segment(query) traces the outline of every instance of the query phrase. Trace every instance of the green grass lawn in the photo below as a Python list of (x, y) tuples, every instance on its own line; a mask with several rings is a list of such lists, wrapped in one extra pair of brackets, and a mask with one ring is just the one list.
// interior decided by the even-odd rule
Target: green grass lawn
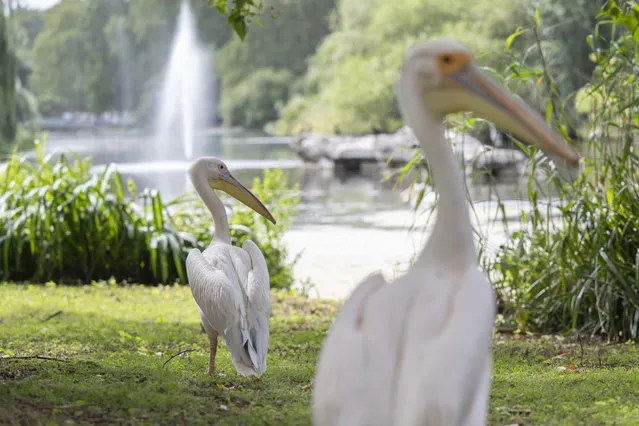
[[(187, 287), (146, 288), (139, 286), (122, 287), (104, 284), (81, 287), (32, 286), (0, 285), (0, 424), (130, 424), (309, 425), (310, 386), (322, 338), (338, 308), (331, 302), (315, 302), (279, 293), (272, 294), (273, 310), (267, 371), (260, 380), (244, 378), (235, 373), (223, 343), (218, 351), (218, 377), (206, 375), (208, 356), (207, 336), (202, 333), (194, 303)], [(489, 424), (639, 425), (639, 365), (636, 345), (582, 345), (557, 338), (521, 340), (499, 337), (495, 341), (495, 369)]]

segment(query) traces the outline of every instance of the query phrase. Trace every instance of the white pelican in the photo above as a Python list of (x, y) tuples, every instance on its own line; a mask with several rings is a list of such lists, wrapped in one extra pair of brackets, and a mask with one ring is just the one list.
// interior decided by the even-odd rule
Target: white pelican
[(270, 292), (270, 279), (265, 259), (256, 244), (249, 239), (240, 248), (232, 245), (225, 207), (212, 189), (218, 189), (226, 192), (272, 222), (277, 223), (271, 214), (255, 195), (236, 180), (223, 162), (213, 157), (202, 157), (195, 161), (189, 169), (191, 181), (213, 217), (215, 228), (214, 236), (208, 248), (201, 252), (195, 248), (190, 251), (186, 261), (187, 274), (192, 294), (196, 302), (203, 326), (210, 340), (209, 374), (214, 374), (218, 335), (222, 337), (232, 357), (232, 362), (239, 374), (246, 376), (253, 374), (259, 377), (266, 370), (266, 357), (269, 338)]
[(418, 45), (407, 52), (396, 88), (396, 94), (404, 119), (413, 130), (428, 160), (433, 179), (439, 193), (439, 208), (433, 232), (413, 266), (406, 274), (390, 284), (377, 272), (361, 282), (342, 308), (323, 343), (313, 389), (313, 423), (318, 426), (415, 426), (419, 425), (438, 426), (482, 425), (486, 423), (492, 364), (491, 344), (495, 305), (492, 287), (478, 267), (471, 225), (460, 168), (443, 137), (442, 122), (445, 114), (465, 110), (474, 111), (522, 139), (566, 159), (575, 167), (580, 158), (537, 114), (500, 88), (479, 70), (469, 49), (455, 40), (441, 39)]

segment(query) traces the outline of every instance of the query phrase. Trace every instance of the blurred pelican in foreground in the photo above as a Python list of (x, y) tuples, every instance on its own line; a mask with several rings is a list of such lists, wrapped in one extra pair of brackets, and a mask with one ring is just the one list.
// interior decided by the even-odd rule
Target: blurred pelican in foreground
[(277, 223), (272, 215), (254, 194), (235, 179), (223, 162), (213, 157), (202, 157), (195, 161), (188, 171), (194, 187), (213, 217), (215, 228), (214, 236), (208, 248), (201, 252), (196, 249), (191, 250), (186, 261), (187, 274), (192, 294), (196, 302), (203, 326), (210, 340), (209, 374), (214, 374), (218, 335), (222, 338), (232, 356), (232, 362), (239, 374), (246, 376), (253, 374), (259, 377), (266, 369), (266, 357), (269, 338), (270, 292), (270, 280), (265, 258), (256, 244), (248, 240), (240, 247), (232, 246), (226, 210), (222, 202), (215, 193), (214, 189), (223, 190), (272, 222)]
[(479, 70), (469, 49), (455, 40), (443, 39), (420, 44), (407, 52), (396, 89), (396, 95), (404, 118), (415, 134), (428, 161), (434, 182), (439, 194), (439, 207), (436, 223), (430, 238), (408, 272), (392, 283), (387, 283), (379, 272), (362, 281), (342, 308), (323, 343), (313, 390), (313, 420), (316, 426), (356, 426), (360, 425), (435, 426), (485, 425), (492, 367), (491, 339), (495, 310), (495, 298), (490, 284), (478, 267), (472, 230), (460, 167), (443, 138), (442, 120), (446, 114), (468, 110), (473, 111), (522, 139), (561, 157), (576, 167), (580, 158), (536, 113), (494, 83)]

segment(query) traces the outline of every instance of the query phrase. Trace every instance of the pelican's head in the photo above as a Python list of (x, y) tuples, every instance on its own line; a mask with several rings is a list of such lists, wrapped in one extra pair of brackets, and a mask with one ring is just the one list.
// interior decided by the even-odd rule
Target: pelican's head
[(564, 142), (559, 134), (548, 126), (541, 116), (498, 85), (477, 67), (471, 51), (466, 46), (455, 40), (449, 39), (439, 39), (417, 45), (408, 51), (402, 68), (398, 85), (399, 94), (403, 95), (415, 91), (421, 93), (428, 109), (432, 112), (442, 116), (453, 112), (471, 111), (493, 122), (504, 130), (509, 132), (526, 143), (538, 145), (542, 149), (561, 157), (574, 166), (578, 166), (579, 158), (572, 148)]
[(192, 164), (189, 169), (189, 173), (193, 181), (200, 179), (206, 179), (209, 186), (213, 189), (222, 190), (258, 213), (276, 225), (276, 220), (264, 205), (249, 189), (244, 186), (232, 176), (228, 168), (224, 162), (214, 157), (201, 157)]

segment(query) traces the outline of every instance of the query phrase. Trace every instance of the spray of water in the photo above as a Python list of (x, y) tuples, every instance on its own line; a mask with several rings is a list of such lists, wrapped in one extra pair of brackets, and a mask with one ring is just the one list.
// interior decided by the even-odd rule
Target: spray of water
[(205, 119), (208, 114), (207, 102), (209, 89), (209, 82), (212, 77), (209, 57), (198, 40), (194, 15), (187, 0), (184, 0), (181, 4), (176, 33), (174, 39), (164, 82), (155, 129), (156, 129), (157, 153), (162, 159), (174, 159), (179, 158), (180, 139), (184, 159), (188, 160), (192, 158), (196, 130), (205, 126)]

